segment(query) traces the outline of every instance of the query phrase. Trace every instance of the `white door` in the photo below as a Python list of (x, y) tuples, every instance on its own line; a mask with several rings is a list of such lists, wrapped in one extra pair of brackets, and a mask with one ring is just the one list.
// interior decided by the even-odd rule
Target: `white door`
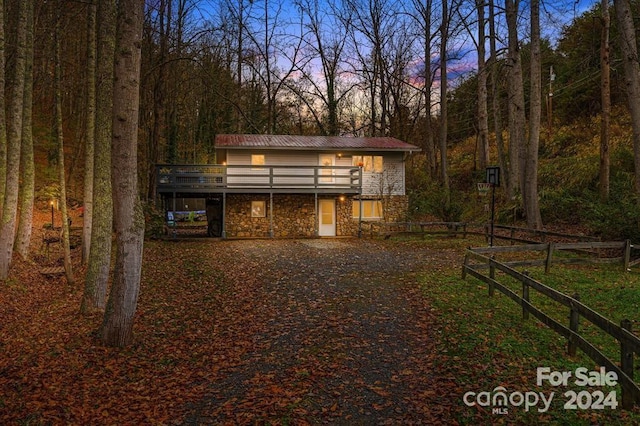
[(320, 236), (336, 236), (336, 225), (335, 204), (335, 200), (331, 199), (320, 199), (318, 206), (318, 217), (319, 221), (318, 234)]

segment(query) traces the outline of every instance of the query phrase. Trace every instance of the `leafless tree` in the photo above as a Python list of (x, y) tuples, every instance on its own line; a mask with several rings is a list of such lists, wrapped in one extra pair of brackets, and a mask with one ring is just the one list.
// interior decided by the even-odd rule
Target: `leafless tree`
[(113, 117), (113, 85), (116, 21), (116, 0), (100, 0), (97, 9), (96, 96), (96, 115), (93, 186), (93, 207), (92, 226), (89, 259), (81, 305), (81, 312), (88, 312), (105, 309), (108, 280), (110, 276), (113, 220), (113, 209), (111, 175), (111, 148)]
[(34, 21), (34, 4), (31, 0), (27, 5), (27, 21), (25, 77), (21, 151), (21, 170), (22, 180), (19, 197), (20, 201), (20, 215), (15, 244), (15, 249), (23, 259), (26, 259), (29, 253), (33, 224), (33, 216), (35, 181), (35, 173), (32, 119), (33, 91), (33, 81)]
[(526, 171), (523, 186), (524, 202), (528, 227), (535, 229), (541, 229), (542, 223), (538, 198), (538, 157), (541, 115), (541, 62), (540, 39), (540, 23), (539, 0), (531, 0), (530, 5), (531, 28), (530, 89), (530, 98), (529, 135), (526, 153), (525, 167)]
[(58, 10), (54, 34), (55, 44), (54, 85), (54, 109), (55, 135), (58, 151), (58, 168), (60, 192), (60, 208), (62, 220), (62, 243), (64, 254), (64, 266), (66, 279), (69, 284), (74, 284), (75, 281), (71, 259), (70, 242), (67, 200), (64, 140), (62, 109), (62, 68), (61, 45), (60, 10)]
[(102, 341), (109, 346), (127, 346), (133, 341), (133, 322), (137, 306), (140, 284), (143, 252), (144, 228), (144, 217), (138, 191), (137, 162), (137, 152), (141, 55), (143, 12), (143, 0), (121, 0), (118, 5), (117, 45), (113, 110), (112, 174), (114, 206), (114, 225), (116, 236), (116, 254), (112, 286), (106, 308), (102, 328)]
[(601, 36), (600, 56), (601, 72), (601, 120), (600, 143), (599, 191), (601, 200), (604, 201), (608, 200), (610, 187), (610, 160), (609, 149), (610, 129), (611, 107), (611, 87), (610, 46), (610, 23), (609, 0), (601, 0), (601, 21), (602, 25)]
[(518, 32), (519, 0), (505, 0), (506, 10), (506, 17), (508, 28), (508, 55), (507, 59), (508, 75), (509, 148), (509, 160), (507, 193), (509, 197), (514, 197), (524, 178), (524, 163), (526, 159), (525, 130), (526, 123), (524, 97), (522, 65)]
[(636, 30), (634, 22), (634, 18), (629, 0), (614, 0), (614, 7), (617, 19), (619, 31), (620, 49), (623, 55), (623, 61), (626, 84), (626, 90), (631, 118), (633, 133), (634, 159), (635, 175), (635, 189), (640, 201), (640, 68), (636, 36)]
[(8, 79), (10, 83), (8, 90), (7, 138), (6, 175), (6, 185), (0, 230), (0, 279), (6, 279), (8, 275), (12, 258), (15, 238), (17, 210), (18, 204), (20, 171), (19, 173), (23, 122), (23, 112), (26, 63), (27, 17), (28, 3), (33, 0), (17, 0), (13, 5), (16, 9), (15, 18), (9, 20), (9, 26), (14, 33), (16, 42), (13, 62)]

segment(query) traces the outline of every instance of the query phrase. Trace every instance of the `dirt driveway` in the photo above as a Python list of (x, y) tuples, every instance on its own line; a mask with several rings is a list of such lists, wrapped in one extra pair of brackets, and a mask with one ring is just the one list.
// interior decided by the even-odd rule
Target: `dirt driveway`
[[(433, 368), (434, 350), (434, 321), (428, 305), (414, 278), (417, 272), (445, 264), (460, 263), (455, 251), (425, 249), (424, 244), (348, 239), (302, 240), (223, 241), (219, 243), (218, 260), (227, 266), (227, 279), (242, 283), (243, 279), (255, 283), (246, 298), (253, 299), (252, 308), (247, 310), (247, 330), (230, 330), (228, 339), (236, 339), (242, 353), (241, 359), (235, 366), (218, 370), (207, 397), (189, 407), (185, 424), (251, 424), (260, 423), (307, 424), (436, 424), (446, 417), (450, 396), (444, 395), (443, 377)], [(247, 268), (247, 264), (261, 266)]]

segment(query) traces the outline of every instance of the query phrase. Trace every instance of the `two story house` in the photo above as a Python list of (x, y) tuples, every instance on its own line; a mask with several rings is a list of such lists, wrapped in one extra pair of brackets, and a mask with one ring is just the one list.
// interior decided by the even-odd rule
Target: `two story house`
[(166, 212), (176, 211), (175, 199), (204, 198), (210, 235), (233, 238), (240, 237), (281, 237), (354, 236), (360, 234), (362, 221), (380, 220), (395, 221), (405, 220), (408, 204), (405, 188), (405, 161), (411, 153), (419, 151), (418, 147), (393, 138), (383, 137), (369, 138), (273, 135), (217, 135), (215, 142), (217, 165), (157, 165), (157, 192), (163, 198)]

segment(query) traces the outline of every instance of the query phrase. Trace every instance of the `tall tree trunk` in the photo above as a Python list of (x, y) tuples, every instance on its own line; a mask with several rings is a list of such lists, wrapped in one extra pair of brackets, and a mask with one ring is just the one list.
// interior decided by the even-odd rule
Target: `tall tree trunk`
[(97, 15), (96, 123), (95, 132), (93, 212), (91, 240), (91, 247), (81, 308), (82, 312), (105, 309), (107, 288), (111, 263), (113, 208), (111, 178), (111, 150), (113, 115), (113, 100), (116, 17), (116, 0), (99, 0)]
[(478, 57), (478, 134), (479, 160), (479, 166), (480, 170), (484, 170), (489, 164), (489, 160), (488, 116), (487, 93), (487, 73), (485, 61), (485, 0), (476, 0), (476, 5), (478, 20), (478, 45), (477, 49)]
[(56, 18), (55, 35), (55, 47), (54, 94), (55, 126), (55, 131), (58, 149), (58, 163), (60, 194), (60, 207), (62, 219), (62, 240), (64, 255), (64, 267), (68, 284), (74, 284), (74, 279), (71, 258), (69, 238), (69, 230), (66, 189), (65, 170), (65, 161), (62, 110), (62, 76), (60, 26), (61, 15), (59, 10)]
[(640, 204), (640, 69), (637, 44), (636, 43), (636, 32), (629, 0), (614, 0), (614, 6), (618, 22), (618, 26), (620, 33), (619, 37), (622, 53), (626, 84), (626, 91), (629, 105), (633, 135), (635, 178), (635, 190)]
[(527, 219), (527, 224), (529, 228), (540, 229), (542, 225), (538, 199), (538, 158), (540, 131), (542, 95), (541, 92), (541, 66), (540, 33), (539, 0), (531, 0), (530, 8), (531, 18), (531, 37), (530, 106), (529, 129), (529, 139), (526, 162), (526, 176), (524, 184), (524, 196)]
[(85, 148), (85, 159), (83, 219), (82, 258), (83, 264), (88, 264), (91, 244), (92, 221), (93, 215), (93, 190), (94, 168), (95, 144), (95, 124), (96, 90), (96, 6), (93, 0), (91, 0), (88, 9), (87, 42), (86, 99)]
[(6, 53), (5, 44), (5, 12), (5, 0), (0, 0), (0, 221), (2, 221), (3, 207), (5, 202), (5, 198), (7, 171), (7, 139), (6, 112), (5, 105), (6, 101), (5, 92), (6, 83), (5, 80), (5, 57)]
[(28, 4), (29, 0), (17, 0), (13, 6), (17, 7), (16, 21), (10, 24), (16, 35), (16, 43), (14, 63), (9, 76), (11, 84), (8, 101), (7, 132), (6, 183), (4, 203), (0, 231), (0, 279), (7, 279), (12, 259), (15, 236), (19, 189), (21, 145), (23, 120), (24, 87), (26, 64), (26, 26)]
[(432, 102), (432, 81), (433, 73), (431, 63), (431, 40), (432, 36), (431, 31), (432, 0), (425, 0), (424, 19), (424, 38), (425, 36), (424, 63), (425, 68), (424, 75), (424, 86), (425, 108), (426, 112), (425, 117), (425, 152), (427, 159), (427, 163), (428, 173), (430, 177), (435, 179), (437, 176), (437, 168), (436, 151), (434, 143), (431, 102)]
[(610, 180), (610, 165), (609, 144), (611, 105), (610, 72), (610, 23), (609, 0), (601, 0), (601, 19), (602, 23), (601, 42), (600, 56), (601, 70), (601, 110), (600, 153), (599, 186), (600, 200), (605, 201), (609, 200)]
[(441, 180), (445, 195), (445, 210), (448, 211), (451, 203), (449, 178), (448, 174), (447, 153), (448, 127), (448, 112), (447, 89), (448, 84), (447, 67), (447, 51), (449, 24), (448, 8), (447, 4), (449, 0), (442, 0), (442, 21), (440, 31), (441, 35), (440, 56), (440, 144), (440, 154)]
[(144, 234), (144, 218), (137, 188), (137, 143), (141, 57), (140, 49), (142, 36), (143, 10), (143, 0), (122, 0), (119, 4), (114, 96), (114, 113), (112, 159), (118, 170), (113, 170), (114, 220), (117, 246), (113, 282), (105, 313), (102, 331), (102, 339), (106, 345), (123, 347), (130, 344), (133, 339), (133, 323), (139, 293), (142, 262)]
[(508, 100), (509, 122), (509, 157), (508, 180), (510, 186), (507, 192), (512, 196), (516, 194), (524, 179), (524, 161), (526, 157), (525, 140), (525, 124), (526, 126), (521, 57), (518, 36), (517, 20), (518, 10), (518, 0), (505, 0), (509, 38), (508, 43), (508, 57), (507, 64), (509, 68), (508, 75)]
[(32, 124), (33, 73), (34, 23), (34, 5), (32, 0), (26, 3), (27, 11), (27, 21), (25, 77), (22, 132), (21, 155), (21, 166), (22, 182), (20, 186), (20, 216), (16, 238), (15, 249), (24, 260), (29, 254), (33, 223), (33, 214), (35, 183), (35, 171)]
[(490, 37), (490, 63), (491, 81), (492, 111), (495, 136), (499, 167), (503, 171), (501, 180), (503, 181), (508, 197), (512, 198), (514, 194), (511, 191), (511, 186), (509, 182), (509, 176), (506, 172), (508, 162), (506, 156), (506, 150), (504, 146), (504, 141), (502, 133), (503, 129), (498, 86), (499, 64), (497, 57), (495, 17), (494, 0), (489, 0), (489, 21)]

